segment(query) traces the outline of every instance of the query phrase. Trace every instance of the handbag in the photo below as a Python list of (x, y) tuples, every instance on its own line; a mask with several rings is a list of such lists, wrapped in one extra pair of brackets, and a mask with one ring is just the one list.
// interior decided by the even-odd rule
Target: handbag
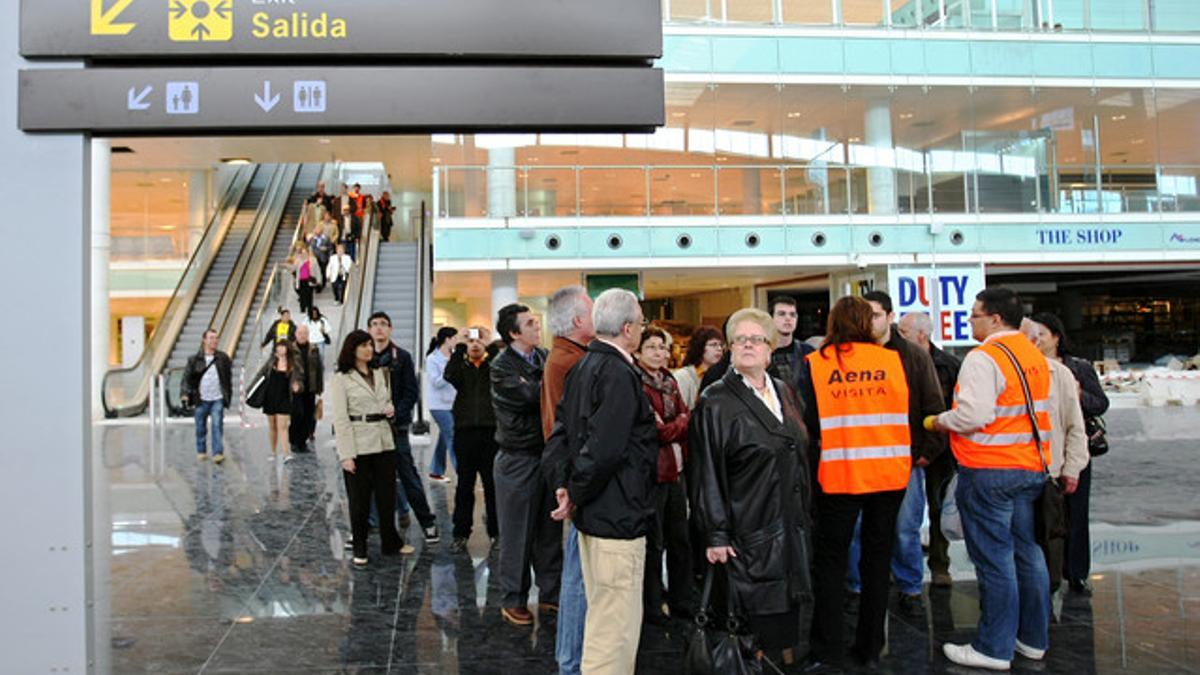
[(265, 383), (267, 378), (265, 374), (260, 373), (252, 383), (246, 394), (246, 404), (251, 407), (256, 409), (260, 409), (265, 405), (266, 388)]
[(1065, 496), (1056, 479), (1051, 475), (1042, 450), (1042, 441), (1033, 406), (1033, 400), (1025, 374), (1015, 356), (1007, 346), (1001, 343), (996, 344), (1008, 357), (1016, 370), (1022, 387), (1027, 415), (1030, 421), (1037, 454), (1042, 465), (1045, 478), (1042, 492), (1035, 503), (1035, 533), (1038, 543), (1046, 548), (1052, 539), (1062, 539), (1067, 536), (1068, 528), (1066, 514)]
[(318, 421), (323, 418), (323, 399), (318, 399), (316, 403), (314, 414), (314, 419)]
[(1085, 434), (1087, 438), (1089, 454), (1092, 458), (1104, 455), (1108, 453), (1110, 448), (1107, 440), (1106, 431), (1106, 424), (1103, 417), (1098, 416), (1085, 418)]
[(957, 505), (956, 491), (958, 475), (956, 472), (951, 478), (940, 486), (941, 502), (939, 525), (944, 537), (949, 541), (960, 541), (964, 539), (964, 531), (962, 525), (961, 514)]
[(741, 633), (741, 623), (735, 614), (732, 584), (727, 584), (727, 612), (725, 630), (713, 629), (714, 618), (709, 604), (716, 565), (710, 564), (706, 573), (699, 610), (693, 620), (693, 628), (688, 639), (683, 666), (685, 675), (760, 675), (763, 671), (762, 663), (756, 656), (753, 636)]

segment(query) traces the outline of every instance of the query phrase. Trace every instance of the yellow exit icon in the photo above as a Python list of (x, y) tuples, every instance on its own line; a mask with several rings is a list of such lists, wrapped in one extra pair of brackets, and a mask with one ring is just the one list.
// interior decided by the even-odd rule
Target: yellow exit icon
[(232, 39), (232, 0), (169, 0), (169, 37), (172, 41), (183, 42), (208, 41), (227, 41)]

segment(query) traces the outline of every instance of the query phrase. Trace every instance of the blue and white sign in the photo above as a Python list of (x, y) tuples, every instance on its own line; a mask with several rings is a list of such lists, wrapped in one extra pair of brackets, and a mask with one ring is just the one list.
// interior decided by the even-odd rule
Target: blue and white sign
[(977, 294), (985, 288), (984, 268), (979, 266), (928, 267), (889, 267), (889, 288), (897, 318), (914, 311), (929, 314), (933, 324), (932, 340), (939, 345), (947, 346), (974, 345), (968, 320)]

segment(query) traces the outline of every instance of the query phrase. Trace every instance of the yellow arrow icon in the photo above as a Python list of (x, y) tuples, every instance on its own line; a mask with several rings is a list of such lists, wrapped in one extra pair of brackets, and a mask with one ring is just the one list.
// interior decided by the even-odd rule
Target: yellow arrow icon
[(91, 35), (125, 35), (131, 32), (135, 27), (137, 23), (114, 23), (120, 15), (134, 0), (118, 0), (105, 12), (103, 5), (105, 0), (91, 0)]

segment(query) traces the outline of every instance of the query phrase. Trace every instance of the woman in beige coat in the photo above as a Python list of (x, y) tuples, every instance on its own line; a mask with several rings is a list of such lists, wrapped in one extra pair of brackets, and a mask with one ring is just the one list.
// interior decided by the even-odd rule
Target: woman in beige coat
[[(396, 464), (394, 444), (389, 421), (394, 415), (387, 371), (370, 367), (373, 350), (371, 338), (365, 331), (355, 330), (346, 337), (338, 358), (336, 372), (329, 385), (328, 394), (338, 453), (348, 495), (352, 535), (353, 563), (357, 568), (368, 564), (367, 546), (368, 521), (372, 496), (380, 516), (394, 514)], [(406, 546), (397, 531), (392, 518), (380, 517), (379, 522), (382, 555), (391, 555), (412, 552), (412, 547)]]

